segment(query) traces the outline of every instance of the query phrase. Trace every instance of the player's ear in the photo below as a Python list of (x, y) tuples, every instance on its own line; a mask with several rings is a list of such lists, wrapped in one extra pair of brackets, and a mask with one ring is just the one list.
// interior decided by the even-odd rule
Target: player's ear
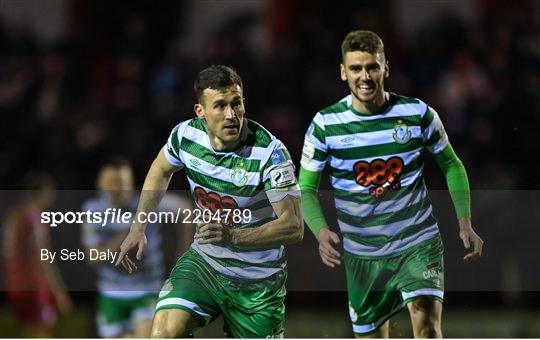
[(384, 71), (384, 77), (387, 78), (389, 77), (389, 62), (387, 61), (385, 62)]
[(345, 67), (341, 62), (340, 67), (340, 73), (341, 79), (342, 81), (346, 81), (347, 80), (345, 71)]
[(203, 108), (202, 104), (198, 103), (194, 105), (194, 110), (198, 118), (203, 119), (205, 118), (204, 108)]

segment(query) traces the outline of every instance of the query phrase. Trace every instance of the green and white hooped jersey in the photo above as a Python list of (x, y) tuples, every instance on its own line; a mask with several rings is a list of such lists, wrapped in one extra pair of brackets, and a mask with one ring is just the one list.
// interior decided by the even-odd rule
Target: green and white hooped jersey
[[(159, 291), (165, 272), (163, 261), (162, 242), (162, 236), (159, 224), (149, 223), (146, 230), (148, 241), (143, 260), (137, 264), (138, 270), (131, 275), (109, 263), (101, 263), (97, 269), (97, 289), (103, 296), (128, 299), (137, 298)], [(115, 221), (109, 221), (105, 226), (98, 223), (84, 223), (82, 227), (82, 244), (89, 249), (101, 247), (119, 234), (129, 231), (131, 224)], [(85, 201), (82, 207), (82, 211), (99, 212), (103, 214), (109, 209), (113, 208), (112, 204), (103, 195)], [(134, 194), (127, 207), (122, 207), (123, 212), (130, 212), (133, 216), (136, 211), (138, 201)], [(165, 198), (157, 209), (161, 211), (173, 211), (167, 202), (169, 198)]]
[(435, 236), (439, 233), (423, 178), (423, 153), (425, 149), (435, 154), (441, 152), (448, 144), (448, 137), (436, 112), (421, 100), (397, 95), (392, 93), (385, 93), (387, 101), (386, 106), (380, 113), (367, 115), (356, 111), (352, 106), (352, 94), (316, 114), (306, 134), (301, 163), (307, 171), (321, 172), (328, 162), (334, 194), (339, 227), (344, 237), (344, 250), (358, 256), (385, 257), (409, 248)]
[[(259, 124), (251, 120), (244, 119), (240, 137), (242, 141), (235, 151), (227, 152), (214, 151), (210, 143), (204, 120), (195, 118), (181, 123), (174, 128), (164, 149), (165, 157), (175, 167), (184, 168), (189, 182), (193, 198), (198, 208), (214, 213), (223, 209), (231, 209), (237, 212), (234, 218), (230, 215), (223, 223), (233, 228), (251, 228), (259, 226), (276, 218), (271, 202), (278, 202), (287, 195), (299, 197), (300, 193), (294, 172), (294, 167), (289, 154), (284, 145)], [(247, 250), (228, 246), (202, 245), (195, 242), (190, 246), (200, 254), (209, 265), (221, 274), (234, 278), (251, 280), (266, 278), (284, 269), (286, 265), (283, 246)]]

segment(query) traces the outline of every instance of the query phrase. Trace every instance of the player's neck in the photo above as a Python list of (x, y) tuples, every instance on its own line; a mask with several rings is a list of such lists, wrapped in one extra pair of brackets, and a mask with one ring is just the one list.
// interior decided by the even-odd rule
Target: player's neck
[(210, 142), (210, 143), (214, 151), (221, 152), (226, 152), (235, 150), (237, 148), (241, 141), (240, 137), (237, 140), (229, 142), (224, 141), (218, 137), (213, 135), (209, 132), (208, 131), (208, 135)]
[(386, 105), (387, 97), (386, 92), (382, 96), (378, 97), (373, 100), (368, 102), (366, 101), (361, 101), (353, 95), (352, 98), (352, 107), (357, 111), (361, 113), (370, 114), (375, 114), (380, 112)]

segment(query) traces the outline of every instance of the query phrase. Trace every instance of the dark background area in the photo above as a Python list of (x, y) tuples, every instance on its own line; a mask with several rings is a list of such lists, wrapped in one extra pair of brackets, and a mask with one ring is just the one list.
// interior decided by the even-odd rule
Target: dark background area
[[(42, 169), (53, 175), (61, 190), (55, 209), (79, 209), (81, 200), (71, 198), (69, 190), (92, 190), (98, 168), (107, 159), (121, 154), (133, 163), (139, 188), (151, 162), (176, 123), (194, 117), (192, 81), (197, 72), (210, 64), (226, 64), (235, 67), (243, 79), (248, 118), (258, 121), (286, 144), (294, 160), (299, 161), (304, 133), (315, 112), (349, 94), (346, 85), (339, 80), (340, 44), (348, 30), (370, 29), (382, 36), (390, 64), (390, 77), (386, 83), (386, 90), (422, 99), (438, 110), (454, 148), (466, 166), (473, 191), (473, 222), (486, 243), (484, 258), (474, 265), (461, 262), (464, 251), (457, 235), (457, 225), (442, 175), (430, 157), (426, 157), (425, 176), (445, 243), (448, 323), (449, 336), (540, 336), (540, 330), (531, 326), (528, 318), (538, 321), (540, 277), (538, 261), (538, 170), (540, 111), (540, 2), (531, 0), (415, 1), (332, 1), (318, 6), (307, 0), (215, 1), (32, 1), (0, 0), (0, 165), (1, 202), (8, 202), (11, 190), (20, 190), (25, 173)], [(289, 336), (319, 336), (314, 331), (325, 324), (312, 321), (322, 314), (333, 325), (320, 336), (350, 336), (343, 268), (332, 271), (320, 264), (315, 238), (307, 230), (303, 243), (289, 247), (288, 318), (303, 315), (306, 326), (291, 325)], [(89, 267), (65, 266), (61, 269), (73, 293), (84, 333), (68, 332), (68, 336), (91, 336), (94, 295)], [(497, 326), (496, 316), (520, 324), (510, 333), (475, 333), (480, 327), (460, 320), (459, 315), (477, 315), (478, 310)], [(55, 247), (78, 247), (80, 238), (77, 226), (60, 226), (52, 232)], [(170, 187), (176, 191), (188, 188), (184, 175), (178, 174)], [(333, 206), (331, 195), (324, 196), (326, 210), (331, 217)], [(323, 178), (321, 189), (330, 189), (328, 178)]]

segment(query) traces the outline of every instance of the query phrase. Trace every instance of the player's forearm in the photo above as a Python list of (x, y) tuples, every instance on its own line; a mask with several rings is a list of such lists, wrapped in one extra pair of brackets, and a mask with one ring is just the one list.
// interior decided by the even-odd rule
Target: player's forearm
[(309, 171), (302, 167), (300, 170), (299, 182), (302, 196), (301, 207), (304, 218), (308, 226), (317, 239), (320, 230), (328, 226), (324, 216), (323, 210), (317, 197), (317, 190), (320, 181), (321, 173)]
[(304, 228), (300, 210), (298, 204), (295, 204), (294, 207), (285, 211), (276, 219), (266, 223), (258, 227), (252, 228), (233, 229), (231, 232), (231, 242), (234, 246), (250, 248), (253, 247), (266, 247), (292, 244), (299, 242), (303, 239)]
[[(138, 217), (143, 213), (147, 216), (149, 212), (153, 212), (161, 201), (166, 192), (172, 176), (174, 172), (163, 170), (155, 159), (146, 177), (140, 197), (136, 215)], [(141, 231), (145, 230), (147, 223), (142, 223), (140, 219), (136, 217), (131, 229), (135, 228)]]
[(435, 158), (445, 176), (448, 187), (456, 212), (458, 219), (470, 219), (471, 215), (470, 202), (470, 192), (467, 174), (464, 166), (460, 159), (459, 159), (450, 145), (448, 145), (440, 154), (436, 154)]

